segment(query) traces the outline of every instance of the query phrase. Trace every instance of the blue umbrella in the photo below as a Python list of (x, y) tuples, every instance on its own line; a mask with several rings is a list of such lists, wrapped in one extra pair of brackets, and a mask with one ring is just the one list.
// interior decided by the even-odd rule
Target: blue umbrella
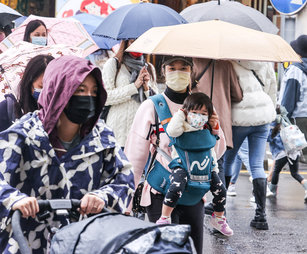
[(109, 37), (114, 39), (121, 40), (135, 39), (137, 38), (146, 31), (153, 27), (162, 26), (167, 26), (187, 23), (187, 21), (174, 10), (166, 6), (158, 4), (146, 3), (140, 3), (136, 4), (131, 4), (123, 6), (117, 9), (105, 18), (105, 19), (98, 27), (93, 34), (99, 36)]
[(20, 16), (22, 17), (18, 17), (18, 18), (14, 20), (15, 28), (19, 27), (28, 17), (26, 16)]
[(86, 13), (82, 13), (72, 16), (72, 17), (80, 22), (86, 30), (91, 36), (97, 45), (102, 49), (110, 49), (115, 45), (121, 42), (110, 38), (105, 38), (98, 36), (93, 35), (93, 33), (97, 27), (104, 19), (103, 17), (98, 16)]

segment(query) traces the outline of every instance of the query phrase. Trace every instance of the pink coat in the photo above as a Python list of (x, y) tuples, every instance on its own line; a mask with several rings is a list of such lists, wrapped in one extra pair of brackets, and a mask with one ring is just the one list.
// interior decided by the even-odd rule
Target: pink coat
[[(125, 145), (125, 153), (128, 159), (132, 164), (134, 171), (135, 187), (139, 184), (142, 175), (149, 155), (149, 151), (153, 152), (154, 148), (152, 144), (155, 144), (156, 136), (152, 131), (152, 127), (155, 123), (154, 103), (148, 98), (147, 100), (143, 102), (137, 111)], [(215, 134), (219, 135), (220, 138), (215, 147), (216, 154), (218, 159), (223, 155), (226, 150), (226, 144), (224, 134), (220, 128)], [(159, 147), (163, 150), (171, 157), (171, 150), (169, 146), (170, 140), (165, 133), (160, 133), (160, 143)], [(148, 206), (151, 204), (150, 195), (150, 188), (149, 184), (145, 181), (141, 202), (141, 206)], [(163, 94), (170, 109), (172, 115), (182, 107), (182, 104), (176, 104)], [(158, 153), (156, 158), (164, 167), (170, 171), (168, 167), (169, 162)], [(152, 133), (147, 141), (146, 139), (150, 130)], [(152, 193), (156, 191), (152, 190)]]

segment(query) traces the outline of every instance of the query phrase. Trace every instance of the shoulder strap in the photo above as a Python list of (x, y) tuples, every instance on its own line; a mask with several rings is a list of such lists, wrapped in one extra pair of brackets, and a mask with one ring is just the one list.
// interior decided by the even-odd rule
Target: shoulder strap
[(120, 65), (119, 61), (117, 57), (114, 57), (114, 58), (116, 61), (116, 67), (117, 69), (114, 80), (114, 85), (116, 88), (116, 82), (117, 76), (119, 72), (121, 66)]
[(162, 94), (159, 94), (149, 97), (153, 102), (155, 107), (155, 109), (163, 127), (165, 132), (166, 132), (166, 128), (169, 122), (172, 117), (172, 115), (165, 99), (163, 95)]
[(251, 70), (253, 74), (261, 85), (264, 87), (265, 85), (259, 77), (254, 70)]
[(204, 69), (199, 75), (192, 83), (192, 89), (196, 87), (199, 82), (199, 81), (206, 72), (210, 66), (213, 61), (212, 59), (211, 59)]

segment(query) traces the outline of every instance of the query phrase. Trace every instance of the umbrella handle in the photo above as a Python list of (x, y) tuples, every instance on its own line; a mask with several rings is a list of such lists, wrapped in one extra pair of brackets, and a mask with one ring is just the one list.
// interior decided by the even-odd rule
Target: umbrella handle
[(139, 89), (139, 92), (140, 102), (143, 102), (144, 100), (144, 88), (142, 85)]
[(213, 97), (212, 99), (213, 95), (213, 91), (214, 77), (215, 64), (215, 60), (213, 60), (212, 67), (212, 72), (211, 87), (211, 91), (210, 98), (212, 101)]

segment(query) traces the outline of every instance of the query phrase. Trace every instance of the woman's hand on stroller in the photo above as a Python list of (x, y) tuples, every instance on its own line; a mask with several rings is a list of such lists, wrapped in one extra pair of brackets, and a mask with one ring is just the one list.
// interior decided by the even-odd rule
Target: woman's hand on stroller
[(101, 212), (105, 205), (105, 203), (102, 199), (97, 196), (93, 194), (85, 194), (83, 198), (81, 199), (80, 212), (81, 215), (90, 214), (96, 214)]
[(12, 210), (20, 210), (24, 218), (28, 218), (30, 216), (33, 218), (35, 218), (36, 214), (39, 212), (39, 208), (37, 200), (35, 197), (26, 197), (18, 201), (13, 205)]

